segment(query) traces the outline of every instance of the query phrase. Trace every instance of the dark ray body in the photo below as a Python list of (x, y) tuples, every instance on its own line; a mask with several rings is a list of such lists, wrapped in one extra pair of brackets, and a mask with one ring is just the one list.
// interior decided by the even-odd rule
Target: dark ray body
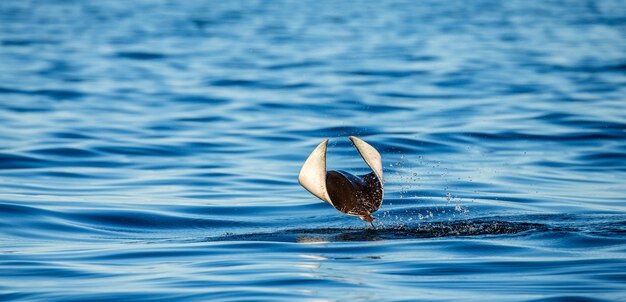
[(374, 212), (381, 206), (383, 194), (381, 183), (374, 172), (362, 175), (356, 176), (344, 171), (328, 171), (326, 175), (326, 182), (327, 190), (335, 208), (345, 214), (363, 217), (365, 221), (371, 222), (373, 219), (370, 214)]

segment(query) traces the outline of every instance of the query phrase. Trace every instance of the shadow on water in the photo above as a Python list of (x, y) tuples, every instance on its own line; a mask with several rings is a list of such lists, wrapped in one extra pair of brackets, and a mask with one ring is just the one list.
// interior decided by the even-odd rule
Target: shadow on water
[(424, 223), (411, 226), (407, 225), (388, 227), (380, 226), (375, 228), (365, 227), (361, 229), (353, 228), (294, 229), (265, 233), (256, 233), (229, 235), (206, 239), (206, 241), (262, 241), (312, 243), (317, 242), (340, 242), (363, 241), (395, 240), (425, 238), (435, 238), (463, 236), (505, 235), (536, 231), (544, 231), (550, 229), (547, 225), (534, 223), (500, 221), (496, 220), (463, 220), (456, 221)]

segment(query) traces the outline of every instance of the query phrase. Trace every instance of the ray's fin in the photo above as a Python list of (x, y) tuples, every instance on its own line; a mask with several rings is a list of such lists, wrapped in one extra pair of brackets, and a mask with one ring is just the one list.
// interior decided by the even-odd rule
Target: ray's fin
[(332, 205), (333, 204), (328, 194), (326, 183), (326, 154), (328, 139), (326, 139), (315, 148), (306, 160), (299, 173), (298, 180), (301, 186), (320, 199)]
[(364, 141), (354, 136), (350, 136), (349, 138), (352, 142), (360, 154), (363, 159), (376, 175), (381, 183), (381, 189), (383, 186), (383, 178), (382, 159), (380, 153), (373, 147)]

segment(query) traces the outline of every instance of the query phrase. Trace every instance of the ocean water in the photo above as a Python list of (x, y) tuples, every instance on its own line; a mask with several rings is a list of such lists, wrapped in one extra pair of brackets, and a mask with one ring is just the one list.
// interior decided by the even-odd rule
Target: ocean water
[[(29, 1), (5, 0), (0, 2), (0, 300), (5, 301), (278, 301), (626, 301), (626, 1)], [(321, 140), (329, 138), (329, 168), (363, 173), (367, 168), (347, 138), (354, 134), (376, 147), (383, 156), (386, 195), (373, 229), (357, 218), (342, 215), (298, 186), (297, 175), (306, 157)]]

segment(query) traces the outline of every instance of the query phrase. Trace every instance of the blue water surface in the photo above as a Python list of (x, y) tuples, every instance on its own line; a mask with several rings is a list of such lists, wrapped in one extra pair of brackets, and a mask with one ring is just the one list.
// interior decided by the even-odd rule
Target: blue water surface
[[(0, 2), (0, 301), (171, 301), (210, 300), (233, 301), (417, 301), (626, 301), (626, 1), (135, 1), (42, 1), (4, 0)], [(322, 139), (331, 138), (328, 167), (362, 173), (367, 168), (348, 140), (354, 134), (375, 146), (383, 156), (386, 196), (373, 230), (357, 218), (342, 215), (298, 186), (297, 173), (308, 155)]]

